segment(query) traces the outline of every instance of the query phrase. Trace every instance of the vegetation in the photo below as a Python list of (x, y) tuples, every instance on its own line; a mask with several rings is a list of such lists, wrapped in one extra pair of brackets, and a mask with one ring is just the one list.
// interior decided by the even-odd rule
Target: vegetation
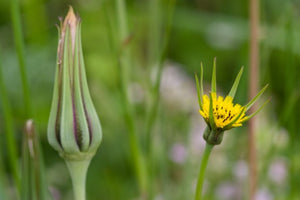
[[(217, 94), (225, 97), (230, 89), (239, 70), (244, 66), (238, 89), (233, 104), (247, 105), (251, 88), (256, 84), (258, 90), (268, 84), (268, 88), (256, 103), (261, 106), (272, 96), (271, 100), (256, 116), (254, 140), (255, 146), (250, 145), (249, 131), (250, 123), (225, 132), (222, 143), (213, 148), (204, 179), (202, 199), (257, 199), (272, 200), (299, 199), (300, 169), (299, 149), (300, 145), (299, 125), (300, 85), (299, 77), (300, 72), (299, 13), (299, 3), (290, 0), (286, 1), (272, 0), (261, 1), (252, 11), (259, 20), (257, 34), (258, 44), (256, 77), (251, 70), (253, 62), (250, 49), (253, 44), (251, 32), (250, 2), (235, 0), (231, 1), (179, 0), (106, 0), (98, 1), (13, 0), (0, 2), (0, 135), (0, 163), (0, 199), (20, 199), (24, 200), (47, 199), (74, 200), (71, 178), (64, 161), (48, 142), (47, 130), (54, 87), (58, 38), (56, 25), (60, 23), (58, 17), (65, 18), (70, 4), (81, 18), (82, 48), (88, 85), (91, 98), (101, 123), (103, 139), (88, 169), (86, 183), (86, 200), (148, 199), (181, 200), (194, 199), (199, 169), (206, 142), (202, 137), (206, 124), (199, 112), (197, 89), (194, 76), (201, 73), (200, 63), (203, 62), (203, 91), (209, 96), (211, 77), (213, 70), (213, 59), (217, 56)], [(256, 167), (256, 181), (249, 181)], [(253, 162), (249, 155), (250, 150), (256, 152)], [(247, 116), (254, 112), (246, 112)]]

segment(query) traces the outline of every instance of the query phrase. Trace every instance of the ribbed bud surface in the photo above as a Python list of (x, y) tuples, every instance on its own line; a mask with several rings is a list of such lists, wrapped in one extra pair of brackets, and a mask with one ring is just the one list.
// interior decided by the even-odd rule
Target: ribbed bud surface
[(92, 157), (95, 153), (102, 140), (102, 132), (100, 122), (91, 99), (88, 88), (83, 57), (81, 43), (81, 21), (79, 17), (75, 15), (71, 7), (69, 11), (59, 28), (59, 38), (57, 58), (57, 63), (53, 97), (48, 127), (48, 140), (52, 147), (58, 151), (65, 159), (74, 160), (80, 160)]

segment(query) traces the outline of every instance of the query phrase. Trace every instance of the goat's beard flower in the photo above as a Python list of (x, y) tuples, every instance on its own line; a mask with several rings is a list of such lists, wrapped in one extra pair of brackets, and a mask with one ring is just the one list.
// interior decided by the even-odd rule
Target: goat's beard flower
[[(243, 126), (242, 125), (243, 121), (247, 120), (247, 116), (245, 116), (245, 107), (240, 105), (241, 104), (233, 104), (233, 98), (230, 96), (226, 96), (225, 100), (221, 95), (217, 97), (217, 93), (211, 93), (212, 98), (213, 110), (213, 116), (216, 128), (219, 129), (223, 129), (232, 123), (231, 127), (227, 128)], [(199, 112), (207, 123), (209, 122), (209, 116), (210, 100), (208, 96), (204, 94), (203, 99), (203, 106), (202, 104), (203, 109), (200, 109)]]
[(215, 58), (213, 67), (212, 84), (210, 95), (203, 95), (203, 68), (201, 63), (201, 70), (200, 83), (196, 74), (195, 76), (197, 85), (198, 99), (199, 104), (200, 108), (199, 113), (204, 119), (207, 125), (206, 129), (203, 136), (206, 141), (207, 142), (212, 145), (216, 145), (221, 143), (223, 137), (224, 131), (237, 127), (242, 126), (243, 123), (247, 121), (255, 115), (267, 104), (268, 100), (255, 112), (248, 116), (246, 115), (246, 111), (251, 107), (264, 92), (268, 85), (265, 86), (247, 105), (243, 106), (239, 104), (234, 104), (233, 101), (243, 70), (242, 68), (237, 76), (233, 85), (229, 93), (225, 98), (221, 96), (217, 96), (216, 89), (216, 60)]

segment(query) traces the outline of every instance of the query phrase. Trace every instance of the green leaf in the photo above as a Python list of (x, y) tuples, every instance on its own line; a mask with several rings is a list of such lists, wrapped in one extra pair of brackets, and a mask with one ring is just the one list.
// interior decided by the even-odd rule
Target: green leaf
[(246, 110), (247, 112), (252, 106), (264, 92), (268, 86), (268, 83), (264, 88), (260, 90), (258, 94), (246, 105), (245, 104)]
[(239, 72), (230, 91), (228, 95), (228, 96), (232, 96), (230, 97), (234, 98), (237, 88), (239, 84), (240, 79), (243, 72), (244, 67), (242, 67)]
[(216, 94), (216, 56), (214, 59), (213, 66), (212, 79), (211, 88), (211, 92), (215, 92)]

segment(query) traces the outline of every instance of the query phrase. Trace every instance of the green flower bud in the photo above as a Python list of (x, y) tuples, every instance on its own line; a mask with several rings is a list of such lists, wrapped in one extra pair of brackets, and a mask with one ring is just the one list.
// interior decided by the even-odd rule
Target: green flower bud
[(86, 76), (82, 50), (81, 43), (81, 21), (78, 15), (76, 17), (71, 6), (70, 9), (63, 22), (62, 19), (59, 29), (59, 39), (57, 57), (57, 63), (53, 98), (48, 126), (48, 140), (51, 146), (58, 151), (63, 158), (67, 160), (86, 160), (92, 158), (100, 144), (102, 139), (102, 132), (100, 123), (89, 93)]
[(217, 145), (221, 143), (223, 139), (224, 131), (220, 129), (212, 129), (208, 126), (207, 126), (204, 132), (203, 137), (205, 141), (211, 145)]

